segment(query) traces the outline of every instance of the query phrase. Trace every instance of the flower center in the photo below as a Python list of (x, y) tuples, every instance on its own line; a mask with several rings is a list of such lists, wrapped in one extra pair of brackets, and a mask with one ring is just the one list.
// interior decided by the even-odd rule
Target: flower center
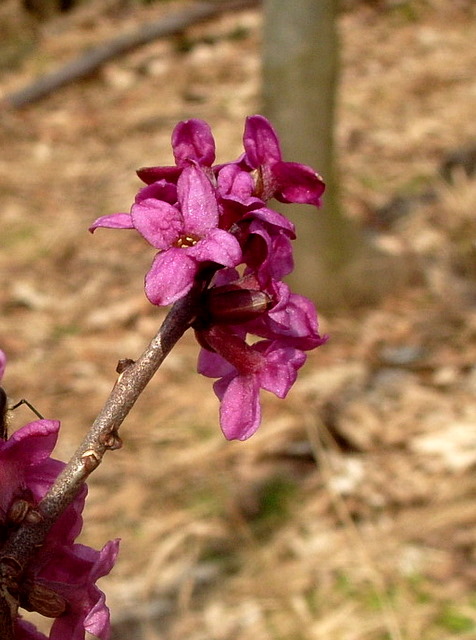
[(188, 235), (183, 235), (178, 238), (172, 245), (178, 248), (188, 248), (194, 246), (201, 239), (191, 234), (186, 234)]

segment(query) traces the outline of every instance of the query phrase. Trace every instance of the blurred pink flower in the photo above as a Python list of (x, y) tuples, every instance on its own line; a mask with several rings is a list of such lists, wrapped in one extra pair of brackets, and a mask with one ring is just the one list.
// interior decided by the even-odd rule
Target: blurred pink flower
[[(74, 542), (81, 531), (83, 522), (81, 516), (87, 491), (85, 487), (53, 525), (43, 544), (27, 567), (19, 582), (18, 588), (21, 607), (55, 618), (49, 636), (49, 640), (84, 640), (86, 630), (104, 640), (110, 636), (109, 611), (105, 604), (104, 595), (95, 584), (98, 578), (110, 572), (118, 552), (118, 540), (109, 541), (100, 552)], [(35, 508), (44, 496), (65, 465), (51, 456), (57, 440), (60, 422), (51, 420), (37, 420), (22, 427), (5, 440), (0, 440), (0, 550), (10, 534), (23, 522), (22, 509)], [(45, 637), (20, 618), (16, 622), (17, 637), (35, 640)], [(0, 379), (3, 374), (6, 360), (4, 353), (0, 350)]]

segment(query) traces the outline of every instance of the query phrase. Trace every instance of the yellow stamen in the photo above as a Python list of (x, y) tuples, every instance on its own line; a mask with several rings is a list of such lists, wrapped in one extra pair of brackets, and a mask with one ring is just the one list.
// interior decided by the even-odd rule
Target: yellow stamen
[(185, 235), (180, 237), (179, 237), (174, 244), (175, 247), (180, 248), (186, 248), (194, 246), (199, 240), (200, 239), (189, 235)]

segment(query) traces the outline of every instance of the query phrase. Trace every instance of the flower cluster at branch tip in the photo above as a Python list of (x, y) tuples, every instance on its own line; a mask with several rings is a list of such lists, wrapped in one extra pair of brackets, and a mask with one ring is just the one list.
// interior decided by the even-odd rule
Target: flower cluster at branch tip
[[(215, 378), (214, 390), (221, 402), (220, 423), (226, 438), (244, 440), (255, 432), (261, 421), (259, 397), (260, 389), (269, 390), (282, 399), (286, 396), (306, 358), (305, 352), (322, 344), (327, 338), (319, 335), (316, 310), (309, 300), (291, 292), (282, 279), (294, 269), (291, 242), (295, 237), (294, 225), (285, 217), (266, 205), (272, 197), (284, 203), (303, 203), (318, 206), (325, 187), (321, 177), (307, 165), (283, 161), (278, 138), (270, 123), (262, 115), (247, 117), (243, 138), (244, 152), (236, 161), (215, 165), (215, 142), (207, 122), (195, 119), (179, 122), (171, 137), (176, 166), (143, 167), (136, 173), (146, 185), (139, 191), (129, 213), (119, 213), (100, 217), (90, 227), (91, 232), (100, 227), (137, 230), (158, 252), (145, 279), (145, 292), (151, 303), (161, 306), (170, 304), (187, 294), (197, 282), (203, 285), (202, 303), (193, 326), (201, 349), (197, 370), (204, 375)], [(254, 336), (262, 339), (251, 342), (246, 336)]]
[[(49, 640), (84, 640), (86, 630), (103, 640), (110, 637), (110, 618), (104, 595), (95, 584), (99, 578), (109, 573), (117, 557), (119, 540), (109, 541), (101, 551), (74, 542), (82, 528), (82, 512), (87, 491), (86, 486), (55, 523), (47, 535), (44, 543), (32, 560), (14, 588), (10, 586), (11, 596), (19, 602), (20, 607), (54, 619), (49, 635)], [(29, 423), (18, 430), (5, 440), (0, 440), (0, 560), (3, 560), (2, 547), (10, 535), (23, 523), (33, 522), (37, 516), (36, 507), (65, 465), (61, 462), (50, 457), (56, 442), (60, 425), (58, 421), (41, 420)], [(30, 623), (18, 616), (15, 622), (15, 637), (22, 640), (47, 640), (45, 636)], [(3, 376), (6, 360), (4, 352), (0, 350), (0, 380)]]

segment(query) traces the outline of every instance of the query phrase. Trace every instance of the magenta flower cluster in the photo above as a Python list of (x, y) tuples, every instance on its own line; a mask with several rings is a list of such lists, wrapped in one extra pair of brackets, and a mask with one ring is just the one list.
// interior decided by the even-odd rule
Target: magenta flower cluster
[(305, 352), (322, 344), (326, 338), (319, 335), (316, 311), (308, 299), (292, 293), (282, 279), (293, 270), (291, 242), (295, 237), (294, 225), (286, 218), (266, 205), (272, 197), (284, 203), (303, 203), (318, 206), (325, 187), (321, 177), (307, 165), (283, 161), (278, 138), (270, 123), (262, 115), (247, 117), (243, 138), (244, 152), (236, 161), (215, 165), (215, 142), (207, 122), (195, 119), (181, 122), (173, 129), (172, 144), (176, 165), (142, 168), (137, 173), (147, 186), (139, 191), (130, 212), (102, 216), (91, 225), (91, 232), (99, 227), (135, 229), (158, 251), (145, 280), (145, 292), (151, 303), (161, 306), (175, 302), (189, 292), (195, 283), (202, 281), (204, 290), (194, 327), (202, 349), (197, 367), (200, 373), (216, 379), (214, 390), (221, 402), (220, 423), (226, 438), (243, 440), (251, 436), (260, 425), (261, 415), (259, 397), (260, 389), (268, 390), (282, 399), (286, 396), (306, 358)]
[[(49, 640), (84, 640), (86, 630), (103, 640), (110, 637), (110, 618), (104, 595), (95, 584), (99, 578), (109, 573), (116, 559), (119, 540), (109, 541), (100, 552), (74, 541), (82, 529), (82, 513), (86, 495), (86, 486), (57, 521), (49, 532), (44, 543), (28, 566), (17, 587), (17, 592), (12, 594), (24, 609), (37, 612), (54, 619), (49, 635)], [(9, 536), (27, 518), (32, 518), (32, 511), (43, 497), (65, 465), (50, 456), (58, 438), (59, 421), (37, 420), (22, 427), (6, 440), (0, 440), (0, 559), (2, 555), (1, 547)], [(18, 616), (15, 622), (15, 637), (22, 640), (46, 640), (46, 636), (25, 620)], [(6, 361), (5, 354), (0, 349), (0, 380), (3, 375)]]

